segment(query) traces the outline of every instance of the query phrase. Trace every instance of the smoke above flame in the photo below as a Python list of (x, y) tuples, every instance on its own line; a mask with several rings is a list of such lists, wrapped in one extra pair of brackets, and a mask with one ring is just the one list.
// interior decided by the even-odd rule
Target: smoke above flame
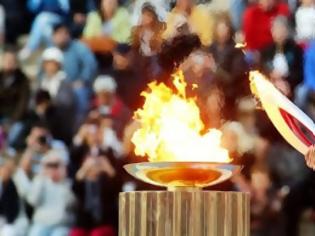
[(132, 141), (135, 146), (135, 151), (136, 155), (149, 157), (149, 161), (154, 162), (210, 162), (227, 163), (231, 161), (227, 150), (221, 147), (221, 131), (214, 129), (209, 130), (206, 134), (201, 134), (204, 128), (200, 115), (200, 111), (196, 103), (195, 99), (186, 97), (186, 89), (187, 85), (184, 79), (182, 71), (177, 71), (173, 76), (173, 84), (176, 89), (175, 92), (163, 83), (152, 82), (148, 85), (149, 90), (142, 93), (145, 98), (145, 102), (143, 108), (135, 111), (135, 118), (140, 124), (140, 128), (133, 134)]

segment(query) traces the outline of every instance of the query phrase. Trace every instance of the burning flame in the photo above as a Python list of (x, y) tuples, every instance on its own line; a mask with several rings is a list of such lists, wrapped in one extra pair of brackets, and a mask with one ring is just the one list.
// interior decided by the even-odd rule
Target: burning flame
[(182, 162), (214, 162), (227, 163), (231, 161), (227, 150), (221, 147), (221, 137), (222, 133), (218, 130), (214, 129), (209, 130), (206, 134), (200, 134), (205, 127), (200, 117), (200, 112), (198, 106), (193, 98), (186, 98), (186, 89), (187, 85), (182, 72), (178, 71), (173, 76), (173, 83), (177, 91), (175, 93), (163, 83), (153, 82), (149, 84), (149, 91), (141, 93), (145, 98), (145, 105), (135, 113), (135, 119), (139, 121), (141, 126), (133, 135), (132, 141), (135, 145), (135, 153), (140, 156), (148, 156), (151, 162), (171, 161)]
[(262, 107), (265, 111), (271, 121), (279, 132), (287, 142), (291, 144), (294, 148), (300, 152), (305, 155), (308, 151), (309, 147), (308, 146), (312, 144), (312, 139), (310, 138), (314, 136), (315, 125), (312, 119), (311, 119), (291, 101), (278, 89), (263, 75), (257, 71), (252, 71), (250, 74), (250, 83), (252, 92), (260, 102)]
[(273, 84), (262, 74), (258, 71), (251, 71), (249, 75), (250, 83), (250, 88), (252, 93), (256, 98), (260, 100), (260, 97), (258, 92), (258, 88), (260, 88), (266, 92), (264, 93), (272, 93), (272, 90), (273, 92), (275, 88)]

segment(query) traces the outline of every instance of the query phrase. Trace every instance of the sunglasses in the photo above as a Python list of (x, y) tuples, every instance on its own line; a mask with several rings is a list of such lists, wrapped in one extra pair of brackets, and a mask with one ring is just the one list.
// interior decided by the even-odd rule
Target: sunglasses
[(62, 165), (58, 162), (53, 162), (49, 163), (45, 163), (45, 167), (48, 168), (56, 169), (60, 167)]

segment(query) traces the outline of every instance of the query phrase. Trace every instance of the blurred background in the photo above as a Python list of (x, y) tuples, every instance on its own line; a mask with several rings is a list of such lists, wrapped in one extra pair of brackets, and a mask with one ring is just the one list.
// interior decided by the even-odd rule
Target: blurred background
[[(315, 236), (315, 174), (305, 166), (303, 157), (287, 144), (279, 135), (250, 93), (248, 75), (249, 70), (259, 70), (267, 76), (277, 88), (315, 120), (315, 0), (214, 0), (210, 1), (180, 0), (12, 0), (0, 0), (0, 175), (0, 236), (117, 236), (118, 192), (155, 188), (138, 182), (126, 174), (122, 167), (126, 163), (146, 161), (134, 155), (131, 138), (138, 125), (132, 118), (134, 111), (142, 106), (143, 100), (140, 95), (148, 83), (155, 80), (167, 82), (175, 66), (183, 70), (188, 84), (198, 84), (198, 89), (191, 91), (191, 95), (196, 97), (206, 129), (217, 128), (223, 131), (223, 144), (228, 150), (235, 164), (245, 165), (244, 170), (230, 181), (213, 188), (224, 191), (245, 191), (251, 195), (251, 236)], [(180, 50), (169, 50), (185, 39), (190, 46), (189, 37), (193, 35), (198, 45), (178, 63), (169, 59), (181, 54)]]

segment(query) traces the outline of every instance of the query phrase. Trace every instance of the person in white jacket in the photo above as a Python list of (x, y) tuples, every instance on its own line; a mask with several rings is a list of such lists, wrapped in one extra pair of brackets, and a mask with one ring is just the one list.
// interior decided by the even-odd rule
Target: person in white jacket
[(73, 219), (72, 210), (75, 200), (75, 198), (71, 190), (70, 184), (66, 177), (66, 164), (64, 156), (63, 158), (64, 153), (57, 150), (50, 150), (44, 157), (42, 161), (42, 168), (40, 173), (34, 178), (27, 196), (27, 200), (34, 208), (33, 221), (29, 232), (29, 236), (67, 236)]
[(296, 36), (298, 41), (303, 42), (307, 42), (307, 41), (315, 39), (315, 0), (302, 0), (300, 5), (295, 14), (296, 28)]

